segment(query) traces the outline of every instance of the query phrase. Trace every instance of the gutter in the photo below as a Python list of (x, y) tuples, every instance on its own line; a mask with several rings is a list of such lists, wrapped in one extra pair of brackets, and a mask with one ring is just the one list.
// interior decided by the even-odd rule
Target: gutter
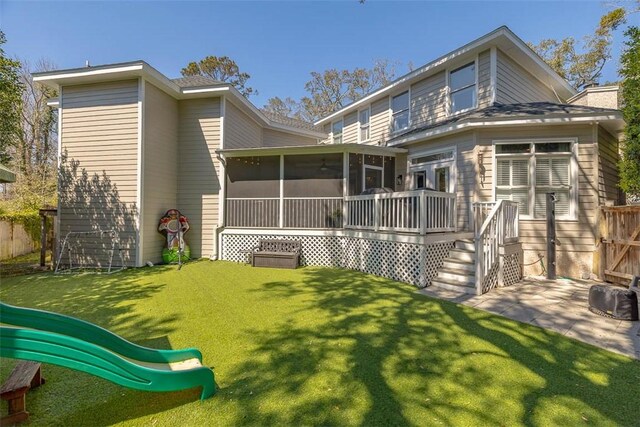
[(397, 138), (388, 142), (389, 146), (394, 147), (398, 147), (415, 142), (431, 139), (476, 128), (487, 127), (522, 126), (532, 125), (547, 124), (551, 125), (556, 124), (589, 123), (596, 121), (600, 121), (622, 120), (622, 113), (610, 114), (612, 115), (595, 116), (591, 115), (567, 117), (556, 117), (536, 119), (513, 119), (494, 121), (485, 121), (471, 120), (430, 129), (403, 137)]

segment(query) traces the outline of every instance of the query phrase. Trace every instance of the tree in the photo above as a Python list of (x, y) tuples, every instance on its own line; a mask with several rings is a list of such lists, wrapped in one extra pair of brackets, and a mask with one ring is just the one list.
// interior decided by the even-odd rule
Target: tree
[(208, 56), (197, 62), (191, 62), (180, 71), (183, 76), (207, 76), (219, 81), (228, 83), (232, 85), (246, 97), (248, 97), (252, 94), (257, 94), (257, 91), (246, 85), (250, 77), (249, 73), (241, 72), (235, 61), (226, 56)]
[(623, 79), (622, 84), (623, 115), (626, 123), (625, 132), (625, 139), (622, 146), (622, 159), (619, 165), (621, 179), (620, 186), (631, 198), (640, 199), (640, 27), (630, 27), (625, 33), (627, 40), (625, 44), (625, 49), (621, 57), (621, 66), (620, 73)]
[(268, 98), (267, 104), (264, 105), (263, 110), (272, 113), (287, 117), (295, 118), (304, 119), (304, 114), (301, 109), (301, 105), (291, 97), (287, 97), (283, 99), (278, 97)]
[(556, 72), (576, 88), (580, 89), (598, 83), (604, 66), (611, 57), (610, 48), (614, 31), (625, 22), (627, 13), (623, 7), (615, 9), (601, 17), (599, 24), (593, 35), (586, 36), (579, 47), (573, 36), (561, 40), (545, 39), (536, 45), (530, 44), (530, 47), (538, 53)]
[[(16, 172), (16, 183), (12, 184), (8, 206), (14, 210), (34, 210), (46, 205), (55, 205), (56, 193), (56, 163), (57, 149), (56, 139), (57, 120), (55, 111), (47, 105), (47, 100), (56, 96), (54, 91), (41, 85), (35, 84), (31, 74), (32, 68), (28, 62), (23, 61), (20, 71), (20, 82), (23, 90), (20, 102), (20, 124), (14, 144), (10, 148), (9, 153), (11, 157), (10, 165)], [(55, 68), (49, 62), (42, 60), (33, 67), (35, 71), (47, 71)]]
[(16, 143), (20, 129), (21, 117), (21, 106), (23, 87), (20, 77), (20, 61), (9, 59), (6, 55), (2, 47), (6, 42), (5, 34), (0, 30), (0, 163), (8, 163), (11, 159), (10, 150)]

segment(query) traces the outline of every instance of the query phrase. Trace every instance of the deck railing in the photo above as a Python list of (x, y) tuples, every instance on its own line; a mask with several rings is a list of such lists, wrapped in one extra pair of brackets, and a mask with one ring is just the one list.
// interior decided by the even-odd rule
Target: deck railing
[(456, 231), (456, 194), (423, 190), (343, 197), (269, 198), (226, 198), (225, 225), (230, 227), (249, 228), (343, 228), (382, 231), (391, 231), (426, 234), (424, 233)]
[(476, 294), (481, 295), (497, 285), (500, 252), (500, 247), (506, 243), (517, 242), (519, 237), (518, 218), (518, 206), (517, 202), (502, 200), (491, 202), (491, 209), (485, 214), (488, 203), (474, 203), (473, 207), (474, 217), (478, 219), (484, 218), (483, 223), (476, 222), (475, 242), (476, 264)]
[(279, 228), (279, 198), (226, 198), (226, 225), (233, 227)]
[(456, 197), (454, 193), (448, 193), (424, 190), (409, 191), (355, 196), (349, 196), (345, 198), (345, 228), (372, 230), (389, 230), (423, 234), (431, 232), (437, 232), (456, 231)]
[(343, 197), (320, 197), (298, 198), (288, 197), (281, 200), (277, 198), (226, 198), (226, 217), (225, 224), (230, 227), (251, 228), (342, 228)]

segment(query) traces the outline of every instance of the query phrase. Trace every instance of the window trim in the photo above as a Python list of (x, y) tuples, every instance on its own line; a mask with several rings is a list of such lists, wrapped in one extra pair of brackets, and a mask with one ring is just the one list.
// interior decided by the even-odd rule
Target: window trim
[[(455, 67), (450, 67), (446, 69), (446, 88), (447, 96), (446, 111), (449, 118), (478, 108), (478, 96), (479, 74), (478, 65), (479, 67), (478, 55), (476, 55), (473, 61), (470, 61)], [(450, 77), (451, 73), (470, 65), (474, 63), (475, 75), (475, 80), (473, 85), (469, 85), (455, 91), (457, 92), (463, 90), (469, 87), (475, 86), (475, 101), (474, 106), (454, 112), (452, 110), (452, 94), (450, 82)]]
[[(533, 197), (529, 197), (529, 215), (520, 215), (520, 219), (532, 221), (546, 221), (546, 218), (535, 218), (535, 208), (536, 156), (543, 158), (569, 158), (569, 177), (570, 181), (569, 192), (569, 215), (556, 217), (557, 220), (568, 221), (578, 221), (579, 217), (579, 192), (578, 165), (577, 157), (578, 153), (578, 137), (569, 137), (565, 138), (537, 138), (515, 139), (501, 139), (492, 141), (492, 166), (493, 170), (492, 185), (492, 201), (496, 201), (496, 187), (497, 159), (521, 159), (525, 157), (529, 158), (529, 193), (533, 189)], [(535, 153), (535, 145), (540, 143), (570, 143), (570, 148), (569, 152), (557, 153)], [(513, 153), (497, 154), (496, 145), (506, 145), (507, 144), (529, 144), (533, 147), (530, 153)]]
[[(389, 110), (390, 116), (389, 126), (391, 130), (390, 134), (394, 135), (407, 130), (411, 128), (411, 86), (406, 89), (396, 93), (395, 95), (389, 95)], [(401, 129), (393, 130), (394, 117), (395, 115), (393, 111), (393, 99), (400, 96), (407, 92), (408, 98), (408, 102), (407, 109), (400, 112), (408, 111), (408, 117), (407, 126)]]
[[(365, 108), (358, 110), (358, 143), (363, 143), (371, 141), (371, 105), (370, 105)], [(365, 140), (361, 140), (362, 123), (360, 122), (361, 112), (368, 111), (369, 116), (369, 120), (367, 125), (369, 136), (370, 137)]]
[[(333, 144), (342, 144), (343, 142), (344, 128), (344, 119), (342, 118), (338, 120), (336, 120), (331, 122), (331, 136), (330, 143)], [(342, 124), (342, 130), (340, 134), (339, 133), (340, 138), (340, 142), (338, 143), (335, 142), (334, 125), (338, 123), (341, 122)]]

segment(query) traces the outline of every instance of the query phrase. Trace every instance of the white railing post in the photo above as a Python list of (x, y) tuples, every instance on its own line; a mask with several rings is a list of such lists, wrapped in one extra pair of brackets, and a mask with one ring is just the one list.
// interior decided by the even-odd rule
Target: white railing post
[(280, 170), (279, 193), (279, 228), (284, 228), (284, 155), (280, 155)]
[(376, 194), (374, 197), (373, 202), (373, 215), (374, 213), (373, 222), (374, 230), (378, 232), (380, 228), (381, 216), (381, 203), (380, 196)]
[(426, 234), (427, 224), (427, 194), (423, 190), (420, 194), (419, 210), (418, 214), (420, 234), (422, 235)]

